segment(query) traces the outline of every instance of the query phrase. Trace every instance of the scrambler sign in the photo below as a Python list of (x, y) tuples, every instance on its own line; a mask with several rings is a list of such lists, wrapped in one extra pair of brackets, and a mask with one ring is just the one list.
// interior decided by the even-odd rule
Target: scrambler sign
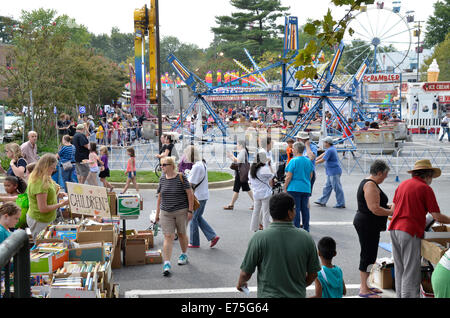
[(400, 80), (400, 74), (388, 73), (380, 73), (378, 74), (366, 74), (363, 78), (363, 82), (371, 83), (375, 83), (394, 82), (399, 82)]

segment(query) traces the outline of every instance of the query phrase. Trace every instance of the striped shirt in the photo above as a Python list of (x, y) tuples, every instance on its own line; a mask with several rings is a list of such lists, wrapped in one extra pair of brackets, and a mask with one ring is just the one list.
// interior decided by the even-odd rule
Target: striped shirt
[(163, 175), (161, 176), (159, 184), (157, 191), (158, 194), (161, 193), (161, 200), (160, 209), (167, 212), (172, 212), (183, 209), (187, 209), (189, 207), (187, 194), (186, 190), (191, 188), (190, 184), (185, 176), (183, 174), (183, 184), (180, 179), (179, 174), (174, 178), (168, 179)]
[(68, 146), (62, 146), (58, 153), (60, 160), (61, 163), (70, 162), (75, 162), (75, 157), (74, 159), (75, 151), (75, 147), (72, 145)]

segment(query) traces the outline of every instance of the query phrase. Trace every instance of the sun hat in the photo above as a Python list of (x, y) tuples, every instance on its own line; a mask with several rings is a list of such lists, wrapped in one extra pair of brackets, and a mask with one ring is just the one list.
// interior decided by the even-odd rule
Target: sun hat
[(79, 124), (76, 126), (76, 130), (84, 130), (85, 128), (84, 124)]
[(409, 171), (406, 172), (411, 173), (414, 171), (421, 170), (432, 170), (434, 171), (433, 176), (433, 178), (437, 178), (437, 177), (441, 176), (441, 170), (440, 168), (432, 167), (431, 161), (427, 159), (424, 159), (416, 161), (413, 169)]
[(332, 145), (333, 145), (334, 142), (332, 137), (330, 136), (328, 136), (323, 139), (321, 140), (324, 142), (326, 142)]
[(94, 119), (92, 115), (89, 115), (88, 118), (89, 119), (93, 120)]
[(301, 139), (305, 139), (303, 140), (310, 139), (309, 133), (304, 131), (299, 132), (296, 136), (296, 138)]
[(257, 156), (255, 156), (254, 163), (256, 163), (260, 162), (264, 164), (266, 164), (269, 160), (267, 156), (267, 153), (265, 151), (261, 151), (257, 153)]

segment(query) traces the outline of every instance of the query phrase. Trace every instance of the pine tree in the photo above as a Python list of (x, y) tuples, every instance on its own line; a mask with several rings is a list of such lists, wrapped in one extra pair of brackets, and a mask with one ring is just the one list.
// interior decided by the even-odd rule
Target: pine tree
[(247, 49), (255, 56), (260, 56), (266, 51), (282, 51), (282, 36), (284, 25), (277, 24), (277, 19), (288, 14), (289, 7), (282, 6), (280, 0), (231, 0), (231, 4), (240, 11), (232, 13), (231, 16), (217, 16), (216, 19), (218, 26), (211, 28), (215, 35), (214, 44), (218, 46), (227, 56), (239, 59), (245, 59), (245, 55), (243, 48)]

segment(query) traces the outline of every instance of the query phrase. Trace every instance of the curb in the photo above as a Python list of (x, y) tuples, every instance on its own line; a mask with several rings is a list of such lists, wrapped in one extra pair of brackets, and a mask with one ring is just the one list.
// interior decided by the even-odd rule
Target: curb
[[(232, 179), (224, 181), (215, 182), (211, 182), (207, 185), (209, 185), (209, 189), (220, 189), (229, 187), (233, 186), (234, 182), (234, 178), (232, 178)], [(138, 183), (139, 189), (152, 189), (156, 190), (158, 187), (158, 183)], [(124, 188), (126, 183), (122, 183), (110, 182), (111, 185), (115, 188), (119, 189)], [(2, 184), (5, 178), (4, 177), (0, 177), (0, 181)], [(131, 188), (134, 185), (130, 184)]]

